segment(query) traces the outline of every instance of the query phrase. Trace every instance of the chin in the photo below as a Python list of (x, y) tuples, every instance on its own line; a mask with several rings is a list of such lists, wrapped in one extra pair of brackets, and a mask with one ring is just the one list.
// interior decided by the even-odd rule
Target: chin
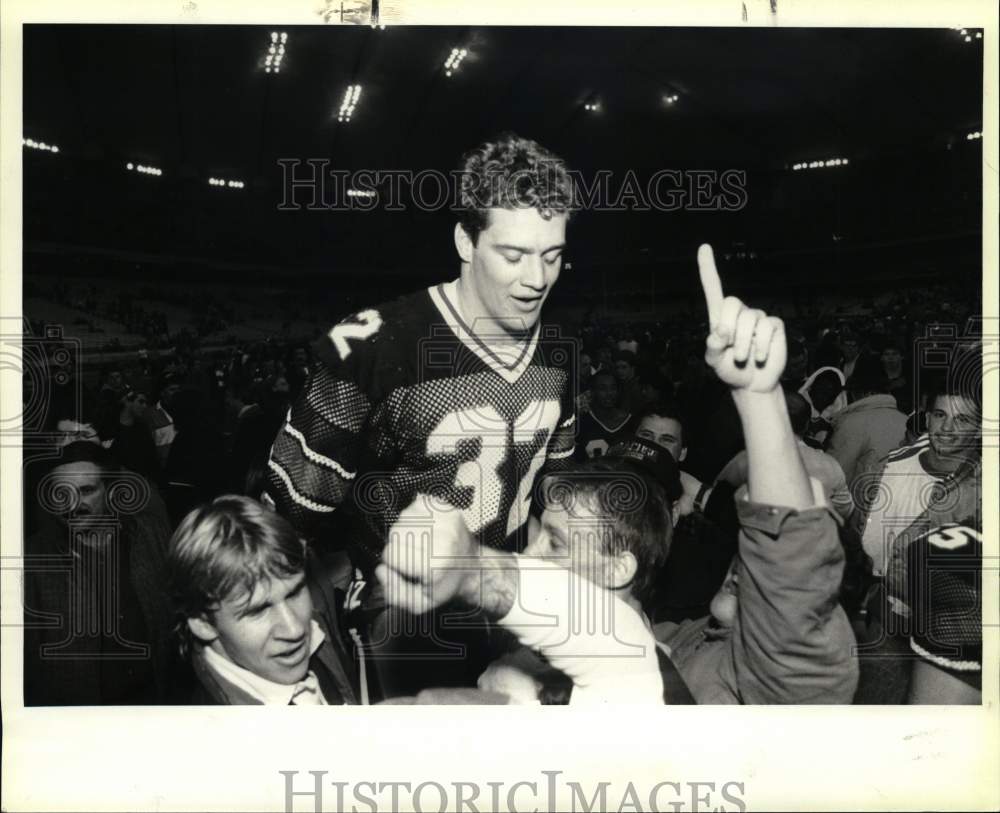
[(522, 334), (531, 331), (534, 327), (538, 320), (538, 316), (518, 316), (504, 319), (500, 322), (504, 330), (511, 334)]
[(308, 659), (305, 659), (301, 666), (294, 669), (284, 669), (278, 668), (265, 677), (273, 682), (285, 685), (292, 685), (297, 683), (304, 679), (308, 672)]

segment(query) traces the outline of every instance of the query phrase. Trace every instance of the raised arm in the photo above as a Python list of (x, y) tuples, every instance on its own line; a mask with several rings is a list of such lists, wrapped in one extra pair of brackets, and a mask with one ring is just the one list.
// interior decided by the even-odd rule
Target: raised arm
[(857, 662), (853, 653), (854, 637), (846, 617), (837, 602), (844, 560), (835, 522), (819, 488), (813, 488), (802, 463), (779, 382), (787, 358), (783, 322), (724, 295), (710, 248), (702, 245), (697, 258), (709, 313), (710, 333), (706, 341), (706, 361), (731, 389), (746, 437), (749, 501), (738, 504), (741, 529), (735, 571), (739, 603), (723, 679), (741, 703), (850, 703), (857, 684)]
[(699, 272), (708, 310), (710, 333), (706, 340), (706, 361), (720, 379), (729, 386), (742, 423), (746, 444), (749, 494), (752, 501), (800, 509), (813, 506), (811, 490), (790, 423), (780, 382), (787, 355), (784, 325), (780, 319), (748, 307), (735, 296), (724, 297), (711, 248), (704, 244), (698, 251)]

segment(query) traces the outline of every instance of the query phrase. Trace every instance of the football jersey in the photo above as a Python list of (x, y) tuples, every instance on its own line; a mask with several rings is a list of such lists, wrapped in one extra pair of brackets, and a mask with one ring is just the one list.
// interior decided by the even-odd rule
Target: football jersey
[[(381, 554), (389, 527), (419, 495), (431, 495), (426, 511), (458, 509), (482, 545), (515, 550), (528, 518), (536, 478), (544, 469), (572, 457), (576, 430), (571, 378), (575, 347), (555, 329), (537, 324), (526, 341), (514, 347), (475, 333), (458, 312), (456, 283), (452, 281), (355, 314), (335, 325), (316, 345), (314, 364), (302, 395), (293, 405), (270, 453), (268, 491), (280, 511), (308, 536), (352, 548), (373, 564)], [(343, 504), (353, 517), (350, 540), (323, 540), (328, 518)]]
[(579, 415), (579, 428), (577, 436), (577, 458), (581, 460), (604, 456), (612, 446), (621, 441), (631, 439), (634, 434), (636, 422), (631, 414), (626, 414), (625, 418), (616, 426), (608, 426), (590, 412)]
[(907, 552), (907, 598), (912, 608), (913, 630), (910, 647), (921, 657), (944, 668), (964, 672), (977, 672), (981, 670), (982, 656), (982, 616), (981, 611), (982, 537), (976, 526), (955, 523), (937, 528), (912, 543)]

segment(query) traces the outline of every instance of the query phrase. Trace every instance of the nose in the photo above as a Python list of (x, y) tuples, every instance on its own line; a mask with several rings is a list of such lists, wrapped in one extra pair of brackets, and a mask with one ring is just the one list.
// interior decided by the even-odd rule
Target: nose
[(275, 630), (275, 636), (281, 639), (290, 640), (299, 640), (305, 633), (307, 620), (299, 615), (289, 602), (283, 602), (278, 609), (278, 619)]
[(531, 256), (529, 261), (525, 263), (525, 267), (521, 276), (521, 284), (537, 293), (540, 293), (546, 289), (545, 270), (545, 264), (543, 258), (539, 255)]

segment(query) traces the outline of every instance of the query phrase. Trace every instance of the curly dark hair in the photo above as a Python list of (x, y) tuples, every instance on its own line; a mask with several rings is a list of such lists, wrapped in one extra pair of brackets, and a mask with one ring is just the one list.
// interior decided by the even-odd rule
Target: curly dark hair
[(571, 217), (576, 209), (575, 188), (564, 161), (535, 142), (511, 133), (504, 133), (494, 140), (483, 143), (463, 156), (459, 170), (458, 211), (460, 223), (475, 245), (479, 233), (487, 228), (488, 208), (534, 208), (547, 219), (558, 213)]

